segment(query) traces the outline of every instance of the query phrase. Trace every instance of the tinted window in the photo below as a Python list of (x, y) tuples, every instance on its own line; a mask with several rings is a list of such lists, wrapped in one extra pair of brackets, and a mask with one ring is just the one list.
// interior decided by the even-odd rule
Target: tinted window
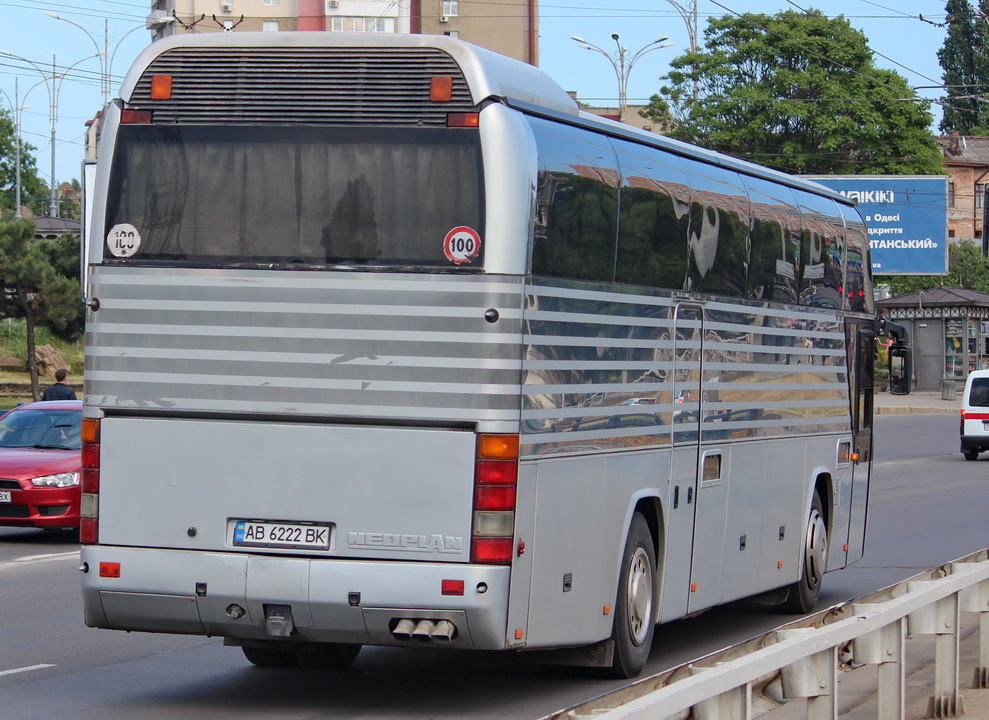
[(248, 263), (322, 265), (330, 264), (442, 266), (480, 269), (481, 253), (457, 264), (444, 253), (444, 239), (454, 228), (465, 227), (479, 233), (483, 228), (479, 133), (471, 130), (423, 128), (376, 128), (123, 126), (120, 131), (108, 195), (107, 232), (112, 236), (115, 228), (134, 226), (140, 245), (132, 256), (107, 245), (106, 261), (214, 264)]
[(77, 450), (81, 449), (81, 427), (82, 413), (77, 411), (33, 409), (13, 411), (5, 416), (0, 424), (0, 447), (9, 448), (55, 448)]
[(655, 149), (622, 141), (615, 141), (619, 163), (622, 174), (616, 278), (618, 282), (671, 289), (683, 289), (686, 281), (690, 192), (686, 173), (678, 156)]
[(765, 299), (783, 302), (796, 302), (798, 294), (797, 271), (799, 264), (800, 240), (800, 214), (792, 191), (788, 188), (760, 178), (744, 177), (751, 205), (750, 252), (748, 296), (757, 299)]
[(845, 296), (847, 301), (846, 308), (852, 311), (874, 313), (874, 300), (871, 269), (867, 251), (869, 241), (866, 227), (858, 211), (854, 208), (842, 205), (840, 209), (845, 220), (846, 228), (846, 244), (847, 254), (845, 266)]
[(538, 148), (538, 179), (537, 204), (532, 261), (532, 274), (556, 277), (612, 282), (614, 278), (617, 229), (618, 183), (617, 163), (609, 141), (605, 136), (538, 118), (529, 118)]
[(691, 201), (688, 244), (689, 256), (687, 289), (738, 297), (746, 295), (749, 254), (748, 234), (749, 216), (748, 199), (740, 177), (736, 172), (688, 159), (684, 159), (691, 189)]
[(805, 192), (794, 191), (801, 209), (800, 292), (801, 304), (839, 309), (843, 307), (842, 288), (843, 283), (844, 243), (843, 221), (840, 216), (837, 204), (832, 200)]

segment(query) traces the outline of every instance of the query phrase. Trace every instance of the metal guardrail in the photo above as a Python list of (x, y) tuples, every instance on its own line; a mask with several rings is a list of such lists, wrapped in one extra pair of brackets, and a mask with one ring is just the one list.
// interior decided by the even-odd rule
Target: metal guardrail
[(928, 705), (928, 717), (940, 718), (964, 715), (964, 704), (960, 689), (960, 613), (979, 613), (979, 659), (973, 674), (975, 688), (989, 688), (989, 548), (918, 575), (866, 597), (825, 610), (748, 641), (698, 659), (581, 704), (546, 716), (540, 720), (749, 720), (765, 714), (794, 698), (806, 698), (807, 720), (832, 720), (838, 717), (838, 673), (865, 665), (876, 665), (878, 720), (905, 720), (907, 638), (920, 635), (933, 635), (935, 656), (933, 690)]

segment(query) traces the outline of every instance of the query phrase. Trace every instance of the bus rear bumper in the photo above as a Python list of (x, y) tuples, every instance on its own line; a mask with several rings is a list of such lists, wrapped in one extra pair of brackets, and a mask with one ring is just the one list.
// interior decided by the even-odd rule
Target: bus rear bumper
[[(289, 639), (305, 642), (330, 642), (396, 646), (421, 641), (481, 649), (505, 649), (510, 567), (435, 563), (302, 558), (93, 545), (82, 547), (83, 599), (87, 626), (123, 630), (218, 636), (243, 640)], [(412, 620), (413, 629), (426, 620), (414, 635), (402, 620)]]

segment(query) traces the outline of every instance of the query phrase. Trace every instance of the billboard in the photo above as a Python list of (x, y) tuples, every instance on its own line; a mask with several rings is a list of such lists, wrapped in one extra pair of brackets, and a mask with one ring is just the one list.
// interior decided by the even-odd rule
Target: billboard
[(860, 175), (852, 176), (833, 175), (807, 177), (856, 201), (868, 228), (873, 273), (877, 275), (898, 274), (943, 274), (947, 272), (947, 224), (948, 176), (880, 176)]

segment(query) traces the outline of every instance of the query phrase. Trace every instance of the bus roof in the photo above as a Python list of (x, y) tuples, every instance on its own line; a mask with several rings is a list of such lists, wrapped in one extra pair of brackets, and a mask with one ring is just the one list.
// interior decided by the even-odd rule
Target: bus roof
[(489, 98), (497, 98), (522, 111), (548, 117), (663, 149), (681, 155), (825, 196), (845, 205), (856, 205), (853, 201), (818, 183), (696, 146), (580, 110), (575, 100), (548, 75), (538, 68), (460, 40), (441, 35), (390, 33), (298, 32), (256, 32), (218, 33), (177, 34), (151, 44), (138, 57), (128, 72), (120, 89), (121, 99), (128, 103), (144, 71), (158, 56), (174, 48), (212, 47), (219, 48), (328, 48), (435, 48), (448, 53), (460, 67), (475, 105)]

